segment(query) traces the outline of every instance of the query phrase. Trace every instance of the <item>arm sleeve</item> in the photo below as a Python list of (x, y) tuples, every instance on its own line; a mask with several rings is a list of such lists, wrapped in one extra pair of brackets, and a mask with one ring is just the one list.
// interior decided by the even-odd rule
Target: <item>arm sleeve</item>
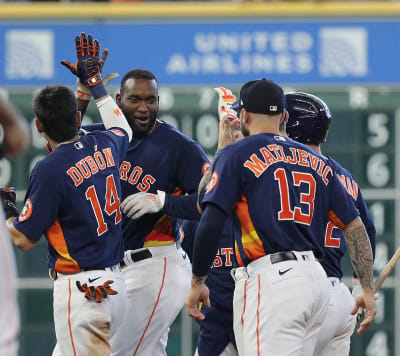
[(348, 194), (343, 185), (339, 180), (335, 174), (330, 183), (330, 205), (329, 218), (332, 223), (342, 230), (346, 227), (345, 226), (359, 216), (359, 212), (355, 204), (353, 197), (349, 194)]
[(192, 261), (193, 255), (193, 249), (195, 234), (198, 224), (198, 222), (186, 220), (182, 224), (179, 230), (180, 234), (180, 241), (182, 248), (187, 254), (189, 257), (190, 261)]
[(180, 195), (166, 194), (166, 196), (163, 211), (168, 215), (178, 218), (182, 219), (195, 220), (200, 220), (200, 215), (197, 209), (197, 191), (188, 195), (183, 195), (185, 196)]
[(60, 200), (60, 194), (57, 190), (57, 179), (52, 179), (42, 168), (41, 173), (37, 171), (32, 172), (31, 179), (25, 198), (25, 204), (19, 216), (14, 220), (13, 224), (16, 229), (24, 234), (31, 239), (38, 241), (48, 228), (53, 225), (57, 218)]
[(198, 185), (202, 177), (205, 172), (205, 168), (209, 166), (209, 162), (208, 159), (200, 145), (195, 142), (190, 140), (191, 141), (183, 141), (179, 148), (180, 152), (179, 163), (177, 169), (178, 185), (182, 188), (184, 192), (190, 193), (197, 192)]
[(210, 268), (213, 262), (218, 249), (224, 225), (227, 215), (221, 208), (213, 204), (207, 204), (201, 218), (195, 237), (193, 252), (192, 269), (194, 275), (203, 276), (207, 275)]
[(123, 129), (128, 135), (129, 141), (131, 141), (132, 137), (132, 130), (129, 124), (124, 115), (112, 98), (108, 96), (103, 99), (96, 102), (99, 112), (103, 122), (106, 129), (110, 129), (116, 127)]

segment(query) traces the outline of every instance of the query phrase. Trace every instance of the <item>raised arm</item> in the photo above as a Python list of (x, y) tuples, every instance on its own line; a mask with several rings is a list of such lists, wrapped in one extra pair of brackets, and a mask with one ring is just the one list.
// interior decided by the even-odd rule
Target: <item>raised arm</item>
[(72, 73), (78, 77), (83, 84), (87, 86), (90, 92), (96, 100), (96, 104), (99, 110), (101, 117), (106, 129), (114, 127), (118, 127), (126, 131), (131, 142), (132, 136), (132, 131), (124, 115), (112, 98), (108, 94), (105, 88), (101, 72), (102, 68), (102, 65), (99, 59), (100, 45), (96, 39), (95, 42), (90, 34), (86, 39), (85, 33), (81, 33), (80, 36), (76, 36), (75, 39), (77, 58), (76, 64), (74, 65), (67, 61), (60, 62), (69, 69)]

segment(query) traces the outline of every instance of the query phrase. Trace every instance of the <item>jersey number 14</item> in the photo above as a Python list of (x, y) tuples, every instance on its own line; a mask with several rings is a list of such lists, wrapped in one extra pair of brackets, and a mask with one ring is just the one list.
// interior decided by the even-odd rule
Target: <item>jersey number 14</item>
[(121, 220), (120, 202), (117, 191), (113, 175), (109, 175), (106, 180), (106, 188), (105, 205), (104, 209), (101, 208), (95, 187), (94, 185), (91, 185), (86, 191), (85, 195), (87, 200), (89, 200), (91, 204), (93, 210), (98, 224), (97, 231), (98, 236), (100, 236), (108, 230), (108, 226), (104, 219), (103, 212), (104, 211), (110, 216), (115, 213), (115, 224), (117, 225)]

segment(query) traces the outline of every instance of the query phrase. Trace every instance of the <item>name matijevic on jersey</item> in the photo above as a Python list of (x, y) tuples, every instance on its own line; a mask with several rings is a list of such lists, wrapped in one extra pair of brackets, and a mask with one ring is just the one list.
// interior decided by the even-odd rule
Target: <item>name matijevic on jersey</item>
[(293, 165), (297, 165), (311, 168), (316, 171), (326, 185), (329, 183), (328, 174), (334, 175), (331, 167), (326, 165), (322, 159), (315, 155), (299, 148), (290, 147), (291, 155), (285, 155), (283, 147), (277, 144), (273, 144), (260, 148), (259, 150), (261, 157), (254, 153), (250, 156), (250, 158), (244, 162), (243, 166), (249, 169), (258, 179), (269, 167), (278, 162), (284, 162)]
[(106, 168), (115, 166), (115, 161), (112, 153), (111, 148), (105, 148), (100, 151), (96, 151), (93, 156), (89, 155), (78, 162), (73, 166), (66, 171), (73, 181), (77, 188), (84, 180), (89, 178), (93, 175)]

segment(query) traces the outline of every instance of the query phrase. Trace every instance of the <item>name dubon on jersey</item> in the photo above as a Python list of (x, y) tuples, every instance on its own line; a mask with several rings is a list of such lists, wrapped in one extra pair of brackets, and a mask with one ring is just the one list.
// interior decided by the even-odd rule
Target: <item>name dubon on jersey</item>
[(121, 158), (125, 156), (128, 145), (128, 135), (118, 127), (107, 131), (99, 131), (80, 137), (78, 141), (62, 144), (55, 149), (45, 158), (37, 163), (31, 173), (30, 182), (25, 199), (25, 205), (20, 215), (13, 223), (16, 228), (33, 240), (39, 240), (44, 233), (49, 243), (48, 266), (61, 273), (78, 273), (82, 268), (105, 267), (115, 265), (121, 261), (123, 254), (123, 243), (121, 231), (121, 225), (119, 169)]

